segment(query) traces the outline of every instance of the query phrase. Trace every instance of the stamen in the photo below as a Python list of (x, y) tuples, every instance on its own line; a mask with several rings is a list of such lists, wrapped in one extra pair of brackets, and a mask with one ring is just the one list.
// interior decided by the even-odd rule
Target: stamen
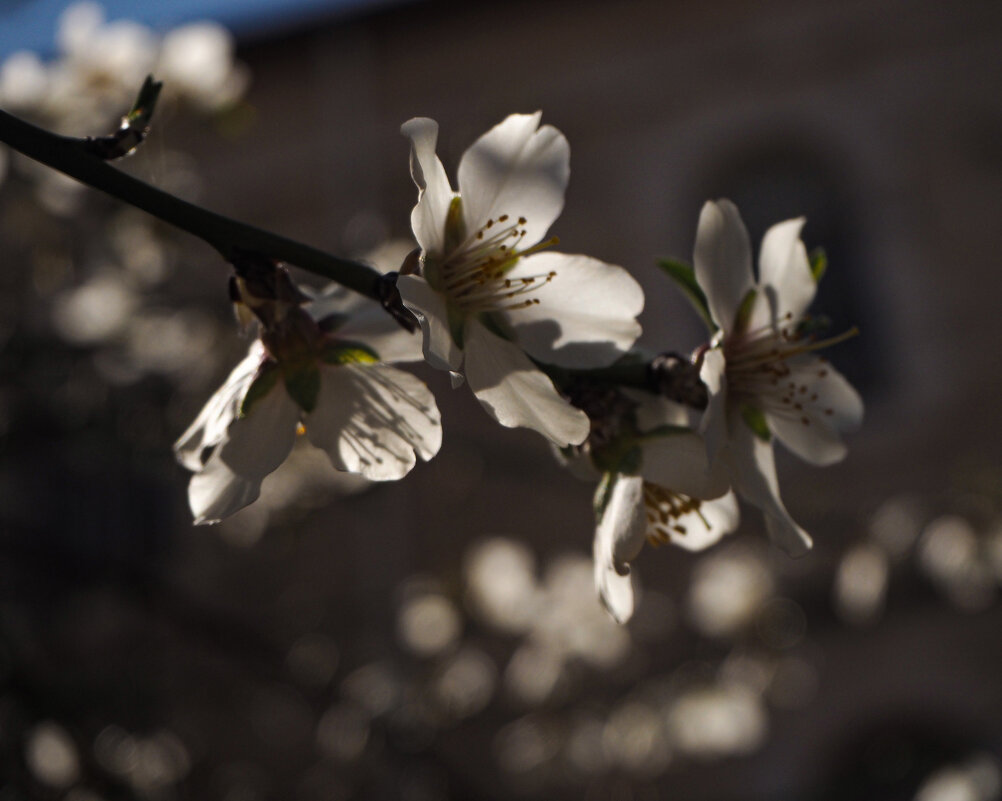
[(502, 214), (497, 219), (491, 218), (466, 241), (461, 243), (443, 260), (442, 271), (444, 289), (454, 303), (468, 312), (497, 311), (510, 311), (538, 304), (539, 299), (523, 299), (518, 296), (538, 289), (553, 279), (557, 273), (552, 272), (513, 279), (506, 275), (520, 259), (557, 244), (559, 238), (553, 237), (520, 251), (519, 244), (527, 234), (525, 217), (519, 216), (516, 224), (510, 224), (510, 215)]

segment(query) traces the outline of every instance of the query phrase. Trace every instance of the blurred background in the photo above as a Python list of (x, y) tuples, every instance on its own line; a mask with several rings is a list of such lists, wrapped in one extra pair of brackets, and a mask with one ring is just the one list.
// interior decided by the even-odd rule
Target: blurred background
[(740, 531), (703, 555), (649, 548), (636, 568), (641, 595), (635, 620), (619, 628), (598, 607), (591, 580), (592, 487), (562, 471), (539, 436), (500, 428), (444, 376), (417, 366), (443, 408), (446, 435), (440, 456), (399, 483), (371, 487), (335, 474), (320, 453), (302, 447), (266, 484), (261, 501), (216, 528), (192, 528), (186, 502), (187, 477), (169, 448), (245, 350), (226, 300), (227, 267), (204, 245), (0, 148), (0, 799), (370, 799), (892, 799), (988, 801), (1002, 797), (1002, 431), (1002, 325), (998, 309), (1002, 179), (1002, 4), (929, 0), (513, 3), (220, 0), (94, 5), (26, 0), (0, 3), (0, 107), (72, 136), (110, 132), (149, 70), (167, 83), (149, 140), (122, 168), (211, 209), (391, 270), (409, 249), (409, 211), (415, 200), (400, 123), (417, 114), (440, 121), (439, 153), (451, 176), (466, 145), (509, 113), (541, 110), (571, 141), (572, 180), (556, 233), (565, 252), (584, 252), (631, 269), (646, 291), (643, 347), (684, 351), (700, 343), (700, 323), (655, 265), (660, 255), (689, 260), (701, 203), (723, 195), (738, 202), (756, 244), (770, 223), (806, 214), (806, 245), (826, 248), (830, 266), (813, 309), (863, 333), (829, 353), (867, 400), (867, 418), (844, 463), (820, 472), (779, 455), (783, 499), (817, 544), (809, 556), (793, 562), (767, 544), (758, 514), (746, 508)]

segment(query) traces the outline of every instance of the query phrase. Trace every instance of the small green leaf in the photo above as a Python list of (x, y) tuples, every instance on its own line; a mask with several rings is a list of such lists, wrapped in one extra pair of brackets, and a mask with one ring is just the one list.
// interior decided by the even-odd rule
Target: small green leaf
[(675, 281), (677, 285), (699, 315), (711, 333), (715, 331), (716, 327), (712, 320), (705, 294), (696, 280), (693, 267), (685, 263), (669, 259), (661, 259), (658, 263), (660, 268), (671, 278)]
[(321, 380), (320, 369), (316, 362), (311, 360), (300, 363), (293, 369), (285, 369), (284, 374), (285, 386), (290, 396), (304, 412), (311, 412), (315, 408), (320, 390)]
[(741, 407), (742, 417), (745, 423), (758, 438), (765, 442), (771, 442), (771, 434), (764, 413), (758, 408), (746, 404)]
[(814, 279), (815, 283), (819, 283), (826, 271), (828, 266), (828, 262), (826, 253), (823, 248), (819, 247), (811, 251), (809, 255), (810, 270)]
[(325, 363), (335, 365), (358, 364), (371, 364), (379, 361), (378, 354), (366, 345), (357, 342), (339, 341), (332, 341), (323, 348), (321, 358)]
[(757, 295), (757, 289), (750, 289), (742, 300), (740, 305), (736, 313), (733, 328), (733, 334), (740, 334), (746, 331), (749, 324), (754, 307)]
[(266, 396), (276, 386), (280, 373), (277, 362), (271, 361), (265, 361), (259, 368), (256, 376), (245, 394), (238, 411), (238, 418), (246, 417), (251, 411), (254, 405)]

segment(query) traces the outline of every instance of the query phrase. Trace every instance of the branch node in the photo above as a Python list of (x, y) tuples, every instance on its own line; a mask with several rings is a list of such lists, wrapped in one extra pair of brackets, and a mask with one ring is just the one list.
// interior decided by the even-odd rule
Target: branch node
[(699, 410), (705, 409), (708, 404), (708, 390), (699, 377), (699, 365), (674, 352), (665, 352), (653, 357), (647, 368), (647, 379), (651, 391), (675, 401)]
[(134, 152), (144, 140), (150, 129), (150, 122), (163, 84), (154, 80), (152, 75), (148, 75), (144, 82), (130, 111), (122, 117), (119, 128), (111, 135), (100, 137), (87, 137), (82, 143), (84, 151), (104, 160), (113, 160), (127, 156)]
[(413, 333), (418, 329), (418, 322), (415, 316), (404, 304), (396, 284), (398, 276), (398, 272), (389, 272), (379, 276), (375, 283), (376, 294), (383, 308), (408, 332)]

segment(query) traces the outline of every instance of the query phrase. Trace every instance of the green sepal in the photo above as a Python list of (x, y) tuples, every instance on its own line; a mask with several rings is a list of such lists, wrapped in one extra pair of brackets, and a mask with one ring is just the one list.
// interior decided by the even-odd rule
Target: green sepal
[(809, 262), (811, 273), (815, 283), (819, 283), (826, 271), (828, 266), (827, 254), (823, 248), (819, 247), (811, 251), (809, 255)]
[(374, 350), (361, 343), (345, 341), (334, 341), (325, 345), (321, 353), (321, 358), (324, 363), (334, 365), (359, 364), (371, 364), (379, 361), (379, 356)]
[(256, 375), (244, 396), (238, 409), (237, 418), (247, 417), (255, 404), (264, 398), (277, 384), (280, 373), (278, 363), (269, 360), (262, 363), (258, 370)]
[(635, 439), (627, 437), (622, 437), (592, 451), (592, 461), (595, 467), (604, 472), (623, 473), (633, 475), (639, 472), (642, 461), (642, 449)]
[(764, 414), (761, 410), (755, 407), (746, 404), (741, 407), (742, 419), (756, 437), (765, 442), (770, 442), (772, 436)]
[(445, 254), (449, 254), (457, 248), (466, 238), (465, 224), (463, 219), (461, 198), (457, 195), (451, 201), (447, 213), (445, 224), (443, 249)]
[(740, 334), (745, 332), (749, 324), (757, 296), (757, 289), (752, 288), (748, 291), (742, 300), (735, 315), (733, 330), (732, 334)]
[(286, 389), (290, 396), (304, 412), (312, 412), (316, 406), (321, 384), (320, 368), (313, 359), (300, 362), (293, 366), (288, 364), (283, 365), (284, 380)]
[(712, 319), (706, 296), (696, 279), (693, 267), (685, 263), (669, 259), (660, 259), (658, 265), (676, 284), (698, 314), (711, 333), (717, 328)]
[(593, 499), (593, 507), (596, 523), (600, 523), (611, 498), (613, 489), (618, 477), (616, 473), (612, 472), (605, 472), (602, 477), (596, 489)]

